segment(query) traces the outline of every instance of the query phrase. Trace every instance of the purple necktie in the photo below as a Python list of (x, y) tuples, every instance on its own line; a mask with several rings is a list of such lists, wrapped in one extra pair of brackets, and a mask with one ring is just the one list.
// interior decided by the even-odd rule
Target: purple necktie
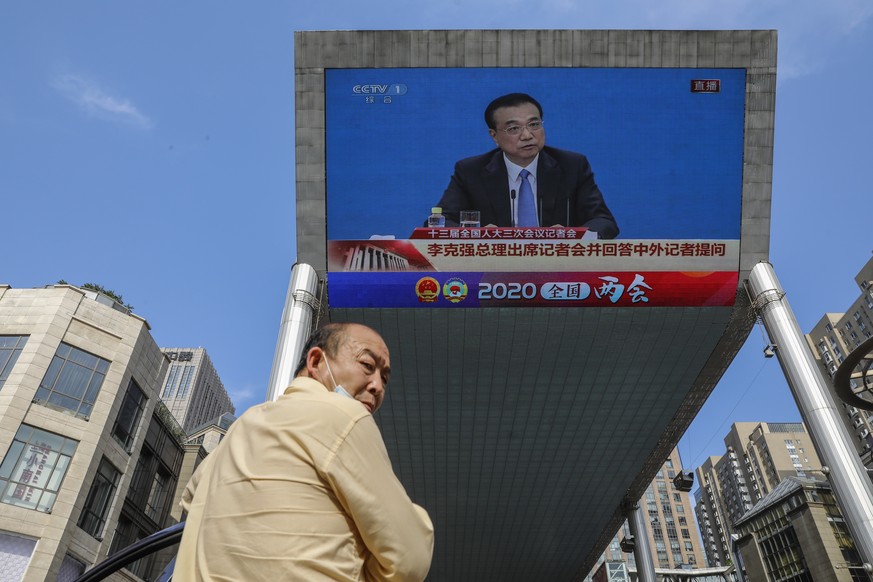
[(536, 213), (536, 205), (532, 188), (528, 178), (530, 174), (529, 170), (523, 169), (519, 174), (521, 181), (519, 192), (518, 217), (517, 226), (530, 226), (534, 227), (539, 226)]

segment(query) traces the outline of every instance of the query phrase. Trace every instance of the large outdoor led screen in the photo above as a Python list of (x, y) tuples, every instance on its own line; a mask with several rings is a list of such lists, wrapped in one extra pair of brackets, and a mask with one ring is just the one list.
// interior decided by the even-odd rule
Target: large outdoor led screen
[[(331, 307), (402, 307), (447, 308), (538, 306), (732, 306), (738, 283), (742, 188), (745, 69), (561, 68), (390, 68), (325, 70), (328, 297)], [(495, 227), (433, 229), (424, 227), (432, 207), (438, 206), (460, 160), (489, 153), (496, 148), (484, 119), (484, 109), (495, 97), (516, 92), (528, 94), (541, 103), (545, 146), (584, 155), (600, 193), (620, 232), (599, 237), (574, 220), (578, 180), (567, 178), (577, 172), (558, 153), (540, 152), (537, 187), (555, 189), (549, 223), (523, 229), (491, 222)], [(505, 206), (516, 203), (516, 193), (498, 180), (496, 189), (479, 184), (478, 200), (495, 197)], [(539, 176), (547, 164), (553, 177)]]

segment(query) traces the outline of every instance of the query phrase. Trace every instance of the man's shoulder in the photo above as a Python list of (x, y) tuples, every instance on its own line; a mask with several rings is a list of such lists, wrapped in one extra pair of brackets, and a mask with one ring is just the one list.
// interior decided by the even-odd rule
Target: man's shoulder
[(358, 401), (329, 390), (321, 384), (310, 379), (295, 378), (282, 396), (274, 402), (264, 403), (249, 410), (259, 417), (263, 415), (288, 419), (310, 415), (316, 415), (325, 421), (341, 423), (356, 422), (370, 415), (369, 411)]
[(502, 151), (496, 148), (485, 153), (461, 159), (455, 165), (461, 168), (467, 168), (482, 167), (494, 162), (497, 158), (499, 161)]
[(541, 157), (546, 158), (550, 158), (555, 162), (559, 164), (567, 163), (568, 164), (588, 163), (586, 156), (580, 153), (548, 146), (545, 146), (541, 152)]

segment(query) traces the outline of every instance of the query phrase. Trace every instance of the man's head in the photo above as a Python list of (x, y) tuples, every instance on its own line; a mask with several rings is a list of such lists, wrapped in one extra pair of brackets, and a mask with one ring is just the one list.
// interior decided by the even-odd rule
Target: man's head
[(541, 105), (531, 96), (521, 93), (513, 93), (499, 97), (491, 102), (485, 110), (485, 121), (489, 128), (489, 134), (497, 145), (513, 163), (524, 167), (530, 164), (545, 145), (545, 133), (542, 125), (543, 113)]
[(363, 404), (372, 413), (376, 411), (382, 403), (390, 375), (390, 359), (388, 349), (380, 335), (369, 327), (352, 323), (327, 324), (312, 334), (304, 349), (302, 358), (295, 372), (296, 376), (314, 378), (332, 391), (339, 385), (354, 398)]

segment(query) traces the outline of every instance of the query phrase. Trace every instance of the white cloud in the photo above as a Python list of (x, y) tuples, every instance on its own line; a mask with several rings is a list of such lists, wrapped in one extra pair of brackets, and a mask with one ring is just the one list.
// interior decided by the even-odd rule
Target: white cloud
[(126, 99), (115, 97), (106, 93), (102, 89), (92, 82), (76, 75), (68, 74), (57, 77), (54, 81), (52, 86), (66, 97), (75, 103), (90, 115), (104, 120), (118, 122), (147, 130), (153, 127), (153, 122), (132, 103)]
[(228, 394), (235, 406), (236, 410), (236, 416), (238, 416), (251, 406), (265, 401), (265, 397), (266, 391), (262, 389), (257, 389), (254, 385), (248, 384), (246, 386), (239, 388), (228, 390)]

